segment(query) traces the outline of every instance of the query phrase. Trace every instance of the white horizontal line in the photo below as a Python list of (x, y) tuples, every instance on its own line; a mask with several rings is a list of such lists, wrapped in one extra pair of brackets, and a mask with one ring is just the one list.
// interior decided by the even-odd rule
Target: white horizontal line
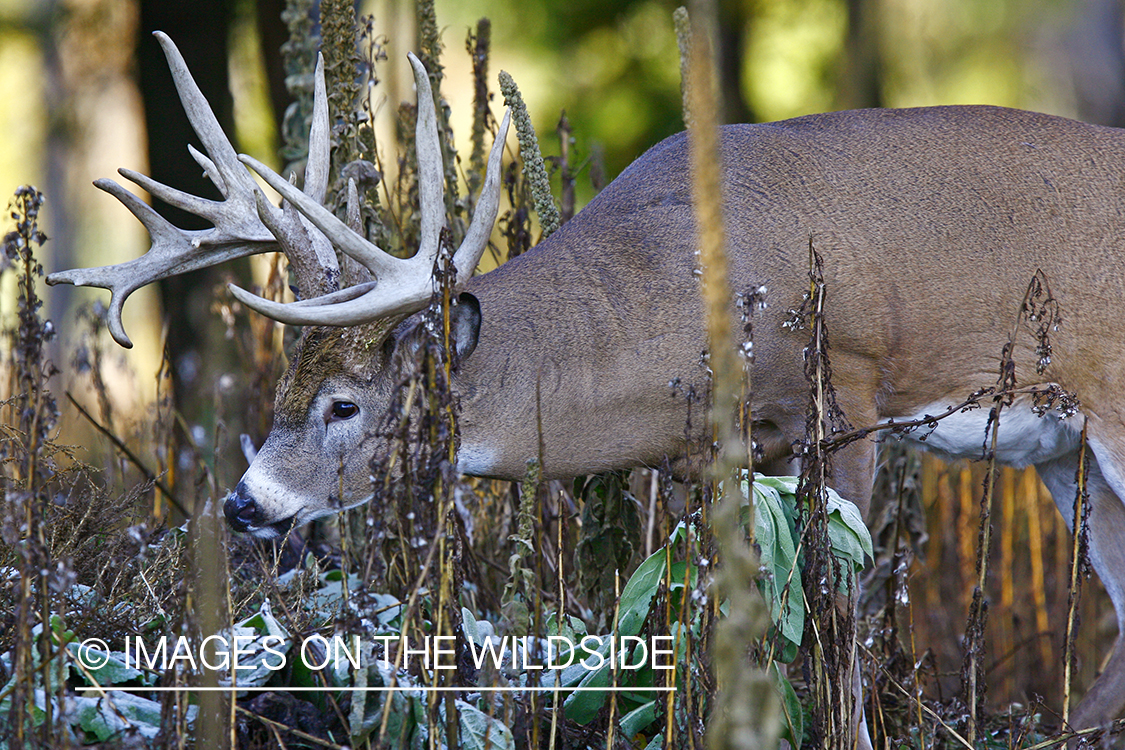
[(104, 687), (84, 686), (77, 689), (110, 692), (463, 692), (467, 693), (486, 692), (677, 692), (677, 687), (556, 687), (552, 686), (520, 687), (423, 686), (419, 687), (402, 686), (388, 687), (383, 686), (367, 687), (315, 687), (299, 686), (279, 687), (239, 686), (202, 686), (198, 687), (178, 686), (152, 686)]

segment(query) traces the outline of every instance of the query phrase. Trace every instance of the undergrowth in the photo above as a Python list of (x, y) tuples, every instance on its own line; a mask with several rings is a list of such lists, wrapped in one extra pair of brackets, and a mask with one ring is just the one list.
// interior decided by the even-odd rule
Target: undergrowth
[[(546, 482), (532, 461), (522, 483), (469, 479), (453, 471), (457, 428), (442, 312), (451, 295), (449, 267), (441, 265), (414, 367), (400, 384), (384, 428), (391, 451), (371, 459), (374, 501), (274, 545), (228, 536), (219, 508), (242, 469), (222, 451), (236, 440), (223, 432), (227, 422), (248, 426), (238, 445), (249, 455), (269, 428), (269, 390), (286, 365), (285, 340), (220, 290), (215, 307), (246, 368), (226, 375), (247, 398), (227, 398), (220, 382), (214, 387), (215, 434), (202, 441), (170, 402), (169, 364), (160, 367), (157, 401), (147, 415), (123, 416), (109, 390), (113, 367), (102, 354), (105, 309), (90, 307), (78, 318), (84, 334), (70, 376), (93, 394), (94, 409), (73, 396), (60, 407), (55, 326), (41, 317), (38, 215), (44, 199), (34, 188), (20, 188), (12, 202), (0, 273), (14, 277), (18, 295), (13, 325), (5, 333), (0, 461), (4, 498), (0, 529), (0, 746), (288, 747), (657, 748), (703, 747), (720, 680), (713, 656), (716, 628), (732, 603), (715, 593), (714, 578), (725, 562), (710, 525), (722, 489), (717, 481), (675, 482), (669, 467)], [(917, 465), (909, 455), (889, 454), (881, 495), (898, 511), (876, 526), (874, 547), (856, 512), (826, 488), (830, 453), (871, 432), (852, 428), (833, 407), (820, 263), (810, 243), (810, 298), (797, 323), (810, 333), (808, 377), (812, 394), (804, 474), (799, 481), (727, 476), (727, 492), (746, 480), (738, 535), (756, 540), (762, 570), (756, 583), (770, 612), (770, 629), (734, 656), (735, 667), (760, 668), (778, 693), (783, 736), (794, 746), (839, 747), (849, 735), (851, 636), (858, 631), (868, 722), (878, 746), (953, 747), (967, 734), (978, 747), (1030, 747), (1057, 734), (1035, 705), (987, 716), (982, 700), (932, 699), (923, 689), (936, 678), (913, 643), (908, 566), (919, 545)], [(298, 167), (304, 158), (314, 48), (326, 49), (337, 129), (330, 202), (344, 216), (346, 180), (355, 179), (364, 203), (359, 225), (370, 240), (394, 253), (407, 254), (418, 236), (412, 104), (397, 111), (401, 150), (392, 155), (375, 138), (373, 98), (387, 41), (346, 2), (321, 3), (323, 40), (314, 39), (306, 2), (291, 0), (286, 58), (295, 103), (286, 115), (284, 158)], [(483, 19), (466, 41), (476, 78), (471, 158), (458, 159), (440, 91), (440, 45), (432, 4), (419, 3), (423, 45), (441, 115), (447, 198), (443, 264), (463, 234), (483, 172), (484, 143), (497, 126), (488, 102), (489, 24)], [(509, 205), (501, 220), (497, 261), (526, 252), (542, 229), (573, 214), (573, 183), (582, 173), (601, 183), (595, 160), (581, 161), (564, 117), (559, 124), (559, 155), (539, 159), (525, 118), (520, 152), (560, 180), (563, 210), (556, 216), (544, 173), (528, 179), (514, 159), (503, 175)], [(61, 419), (90, 430), (96, 449), (80, 450), (60, 442)], [(639, 642), (666, 646), (661, 667), (635, 668)], [(708, 402), (688, 386), (674, 384), (696, 418), (706, 423)], [(402, 654), (437, 639), (448, 647), (429, 664)], [(285, 267), (275, 260), (264, 294), (278, 298), (288, 282)], [(223, 646), (241, 643), (240, 670), (199, 668), (223, 662)], [(868, 596), (855, 619), (837, 602), (857, 595), (860, 575)], [(597, 666), (539, 671), (535, 665), (597, 659)], [(1003, 400), (1005, 383), (970, 398)], [(626, 666), (606, 656), (626, 642)], [(735, 399), (746, 429), (748, 392)], [(746, 313), (744, 351), (749, 351), (753, 315)], [(756, 292), (744, 292), (747, 311), (759, 303)], [(209, 636), (222, 636), (204, 650), (192, 649)], [(610, 686), (620, 693), (575, 690)]]

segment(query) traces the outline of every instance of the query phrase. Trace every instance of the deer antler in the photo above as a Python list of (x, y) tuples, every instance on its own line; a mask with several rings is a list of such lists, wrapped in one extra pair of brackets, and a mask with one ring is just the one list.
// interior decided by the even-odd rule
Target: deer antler
[[(116, 197), (149, 231), (152, 247), (140, 258), (112, 266), (70, 270), (51, 274), (46, 281), (110, 289), (109, 328), (114, 339), (125, 348), (133, 346), (120, 321), (123, 303), (134, 290), (160, 279), (248, 255), (281, 249), (294, 267), (300, 291), (314, 297), (287, 305), (271, 302), (232, 286), (233, 294), (249, 306), (284, 323), (350, 325), (420, 309), (429, 301), (432, 269), (442, 226), (442, 168), (432, 96), (424, 67), (411, 55), (419, 96), (418, 129), (422, 244), (414, 258), (403, 260), (389, 256), (337, 220), (321, 205), (327, 189), (330, 151), (328, 113), (322, 60), (318, 60), (308, 162), (303, 192), (248, 156), (238, 157), (172, 41), (163, 33), (157, 32), (185, 111), (208, 156), (189, 146), (189, 151), (224, 197), (218, 202), (184, 193), (131, 170), (119, 169), (123, 176), (169, 204), (198, 215), (214, 225), (208, 230), (181, 230), (170, 223), (139, 198), (112, 180), (100, 179), (94, 185)], [(470, 229), (455, 257), (459, 285), (470, 277), (486, 246), (497, 213), (500, 193), (499, 163), (508, 122), (507, 114), (491, 154), (485, 182)], [(340, 271), (332, 244), (368, 268), (377, 280), (339, 290)], [(270, 206), (239, 159), (250, 165), (287, 199), (282, 209)], [(371, 293), (377, 285), (384, 300), (376, 300)]]
[[(109, 310), (109, 329), (114, 339), (125, 348), (133, 346), (122, 325), (121, 314), (124, 302), (134, 290), (160, 279), (252, 254), (280, 249), (278, 238), (259, 218), (255, 182), (239, 161), (235, 151), (191, 75), (179, 51), (166, 34), (154, 32), (166, 56), (178, 92), (191, 125), (200, 138), (208, 156), (189, 146), (189, 151), (224, 198), (216, 202), (179, 191), (129, 169), (120, 169), (120, 174), (167, 203), (207, 219), (214, 227), (206, 230), (183, 230), (171, 224), (142, 200), (111, 179), (99, 179), (93, 184), (117, 198), (146, 227), (152, 240), (150, 249), (141, 257), (125, 263), (104, 267), (69, 270), (48, 275), (47, 284), (66, 283), (107, 288), (112, 294)], [(323, 91), (323, 72), (318, 64), (318, 100), (311, 133), (306, 188), (317, 199), (322, 199), (327, 181), (328, 153), (328, 127), (326, 102)], [(306, 236), (304, 252), (295, 246), (302, 244), (298, 233), (289, 231), (281, 249), (293, 250), (289, 261), (298, 265), (311, 254), (317, 259), (324, 255), (312, 239)], [(324, 259), (336, 265), (331, 249)]]
[[(352, 230), (318, 202), (301, 192), (266, 166), (248, 156), (239, 157), (320, 230), (336, 247), (371, 271), (375, 281), (357, 285), (316, 298), (286, 304), (269, 301), (231, 284), (231, 291), (242, 303), (271, 318), (290, 324), (339, 326), (362, 324), (381, 318), (413, 312), (425, 306), (431, 297), (433, 267), (439, 248), (441, 229), (444, 223), (442, 161), (433, 99), (426, 69), (412, 53), (407, 56), (414, 70), (418, 105), (416, 135), (421, 221), (421, 242), (416, 254), (407, 260), (391, 256)], [(472, 275), (487, 245), (498, 210), (500, 194), (500, 163), (510, 117), (506, 112), (491, 151), (485, 180), (472, 222), (453, 259), (457, 274), (455, 285), (461, 285)]]

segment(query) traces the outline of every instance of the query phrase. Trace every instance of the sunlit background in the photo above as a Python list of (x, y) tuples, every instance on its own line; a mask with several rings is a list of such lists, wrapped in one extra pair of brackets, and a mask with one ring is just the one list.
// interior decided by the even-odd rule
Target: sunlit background
[[(1115, 0), (751, 0), (720, 3), (728, 120), (767, 121), (846, 107), (986, 103), (1039, 110), (1107, 124), (1120, 124), (1122, 109), (1121, 9)], [(47, 270), (120, 261), (141, 254), (147, 245), (143, 230), (115, 200), (91, 187), (92, 179), (113, 175), (120, 165), (147, 172), (146, 137), (135, 53), (144, 3), (133, 0), (0, 0), (0, 189), (9, 194), (20, 184), (33, 183), (46, 192)], [(458, 137), (467, 139), (471, 92), (465, 36), (481, 16), (492, 19), (492, 74), (506, 68), (520, 85), (547, 150), (562, 111), (571, 120), (578, 159), (604, 153), (604, 169), (610, 179), (655, 142), (681, 129), (678, 57), (669, 2), (609, 0), (437, 0), (449, 82), (445, 87)], [(258, 17), (264, 10), (251, 0), (215, 0), (205, 3), (178, 3), (187, 7), (218, 6), (228, 20), (225, 26), (206, 19), (208, 35), (225, 36), (237, 148), (275, 165), (278, 140), (267, 87)], [(359, 3), (387, 39), (388, 59), (378, 73), (384, 82), (377, 92), (388, 120), (398, 102), (413, 97), (402, 64), (414, 37), (413, 4), (400, 0)], [(132, 333), (143, 370), (154, 371), (161, 317), (154, 309), (155, 292), (139, 292), (126, 307), (126, 326)], [(46, 294), (52, 315), (66, 332), (66, 310), (100, 293), (63, 289)], [(580, 200), (591, 196), (588, 179), (580, 181)], [(138, 384), (122, 396), (144, 396), (145, 386)], [(184, 154), (183, 143), (165, 143), (165, 148)]]

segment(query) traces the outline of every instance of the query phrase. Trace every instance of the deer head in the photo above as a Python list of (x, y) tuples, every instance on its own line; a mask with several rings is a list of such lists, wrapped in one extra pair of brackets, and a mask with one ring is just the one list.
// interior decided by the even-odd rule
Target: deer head
[[(225, 504), (225, 513), (233, 529), (274, 537), (294, 525), (364, 502), (371, 495), (367, 463), (376, 447), (373, 436), (403, 359), (390, 332), (410, 314), (428, 306), (434, 292), (433, 274), (444, 223), (442, 159), (433, 97), (425, 67), (410, 53), (417, 90), (416, 132), (421, 242), (414, 256), (404, 259), (389, 255), (340, 220), (323, 205), (330, 175), (330, 129), (322, 59), (317, 63), (308, 159), (303, 190), (251, 157), (237, 155), (170, 38), (157, 32), (186, 112), (207, 153), (187, 147), (224, 198), (218, 202), (190, 195), (127, 169), (119, 173), (152, 194), (213, 224), (212, 229), (188, 231), (172, 225), (136, 196), (112, 180), (100, 179), (94, 185), (118, 198), (147, 229), (153, 243), (141, 258), (117, 265), (52, 273), (46, 282), (103, 287), (112, 293), (107, 319), (112, 337), (123, 347), (132, 347), (121, 321), (122, 306), (132, 291), (163, 278), (256, 253), (282, 251), (293, 269), (300, 301), (279, 304), (231, 284), (231, 293), (245, 305), (279, 322), (305, 326), (289, 369), (277, 387), (275, 427)], [(471, 223), (452, 259), (457, 289), (471, 277), (489, 241), (500, 199), (500, 163), (510, 115), (505, 114), (490, 154), (486, 175)], [(453, 304), (453, 347), (466, 357), (475, 345), (480, 319), (479, 307), (471, 294), (461, 294)], [(270, 205), (247, 170), (247, 165), (285, 199), (281, 208)], [(349, 184), (349, 215), (359, 216), (355, 183)], [(293, 460), (300, 455), (318, 458), (310, 461)]]

